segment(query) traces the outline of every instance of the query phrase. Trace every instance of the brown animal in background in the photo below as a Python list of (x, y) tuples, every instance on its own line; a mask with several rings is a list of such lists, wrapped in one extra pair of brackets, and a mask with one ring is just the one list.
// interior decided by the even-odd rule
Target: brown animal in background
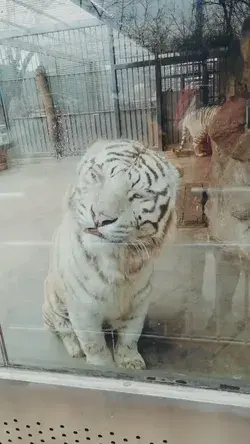
[(229, 99), (220, 109), (208, 128), (208, 132), (212, 143), (211, 177), (209, 197), (205, 211), (207, 217), (210, 240), (219, 246), (215, 250), (217, 267), (216, 294), (220, 313), (225, 318), (231, 311), (233, 298), (239, 279), (241, 270), (248, 272), (250, 265), (250, 180), (250, 130), (245, 128), (246, 112), (246, 99), (234, 97)]

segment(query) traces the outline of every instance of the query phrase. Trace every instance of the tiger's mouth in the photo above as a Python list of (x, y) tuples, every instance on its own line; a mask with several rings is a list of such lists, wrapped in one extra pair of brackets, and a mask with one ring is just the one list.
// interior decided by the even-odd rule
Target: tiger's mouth
[(105, 240), (112, 244), (124, 244), (124, 242), (120, 240), (114, 239), (107, 239), (103, 234), (99, 232), (97, 228), (88, 228), (84, 230), (85, 232), (86, 233), (91, 234), (95, 236)]
[(85, 231), (86, 233), (94, 235), (101, 238), (105, 239), (105, 238), (99, 231), (97, 228), (87, 228)]

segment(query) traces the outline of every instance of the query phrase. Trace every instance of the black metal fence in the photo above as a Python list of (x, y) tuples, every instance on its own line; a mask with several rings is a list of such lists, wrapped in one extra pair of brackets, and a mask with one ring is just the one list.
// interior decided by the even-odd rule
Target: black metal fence
[[(122, 137), (140, 140), (147, 146), (165, 149), (179, 141), (179, 130), (173, 125), (180, 93), (186, 85), (192, 81), (201, 87), (202, 104), (215, 103), (225, 91), (226, 67), (226, 51), (222, 49), (209, 54), (195, 53), (182, 54), (170, 53), (157, 57), (125, 36), (111, 30), (104, 24), (96, 27), (75, 30), (50, 32), (46, 36), (49, 45), (53, 42), (61, 43), (65, 52), (53, 45), (53, 52), (47, 53), (45, 46), (45, 37), (28, 35), (26, 40), (34, 51), (29, 71), (23, 77), (3, 78), (0, 82), (7, 111), (15, 153), (22, 156), (53, 154), (54, 149), (49, 138), (46, 117), (35, 77), (35, 69), (38, 64), (44, 64), (60, 125), (61, 139), (65, 154), (81, 154), (90, 142), (98, 138), (109, 138)], [(14, 49), (19, 39), (12, 39), (11, 45)]]
[[(133, 135), (147, 144), (156, 146), (160, 149), (167, 149), (168, 146), (179, 142), (179, 128), (175, 127), (174, 120), (181, 91), (191, 82), (195, 83), (200, 89), (201, 106), (204, 105), (218, 103), (221, 97), (225, 96), (226, 84), (226, 50), (213, 51), (205, 57), (201, 53), (181, 55), (177, 54), (167, 54), (163, 57), (115, 65), (114, 69), (116, 77), (116, 87), (115, 94), (118, 98), (117, 112), (119, 117), (119, 122), (118, 132), (123, 136), (129, 137)], [(137, 129), (131, 132), (133, 118), (124, 122), (124, 106), (126, 110), (126, 114), (130, 116), (136, 111), (138, 123), (134, 123)], [(136, 78), (136, 85), (139, 85), (137, 97), (129, 92), (129, 83), (135, 85)], [(139, 123), (144, 121), (144, 125)]]

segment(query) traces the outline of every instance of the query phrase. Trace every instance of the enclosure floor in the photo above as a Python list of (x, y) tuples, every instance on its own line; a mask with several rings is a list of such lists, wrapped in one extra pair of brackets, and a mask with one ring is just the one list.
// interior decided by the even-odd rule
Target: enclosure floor
[[(70, 359), (65, 352), (61, 343), (54, 335), (45, 331), (42, 324), (41, 309), (43, 298), (43, 284), (48, 268), (49, 248), (53, 231), (59, 222), (61, 215), (61, 200), (67, 186), (73, 179), (78, 158), (69, 158), (56, 161), (55, 159), (34, 161), (29, 164), (14, 166), (0, 173), (0, 193), (11, 193), (8, 198), (1, 199), (0, 225), (0, 286), (1, 302), (0, 319), (3, 329), (10, 362), (17, 364), (33, 365), (50, 368), (82, 368), (86, 366), (84, 360)], [(186, 326), (192, 323), (192, 334), (198, 338), (209, 337), (214, 338), (215, 332), (205, 328), (215, 308), (215, 273), (213, 252), (204, 248), (191, 246), (195, 242), (206, 239), (206, 230), (198, 228), (178, 229), (176, 244), (165, 249), (155, 268), (154, 292), (155, 300), (149, 312), (150, 337), (144, 338), (141, 343), (142, 351), (150, 369), (156, 369), (167, 375), (173, 372), (184, 374), (207, 374), (221, 376), (245, 377), (250, 367), (250, 354), (246, 346), (240, 345), (221, 346), (215, 341), (190, 340), (190, 329)], [(237, 330), (237, 326), (244, 316), (244, 282), (240, 280), (233, 301), (233, 316), (226, 318), (227, 336), (234, 335)]]

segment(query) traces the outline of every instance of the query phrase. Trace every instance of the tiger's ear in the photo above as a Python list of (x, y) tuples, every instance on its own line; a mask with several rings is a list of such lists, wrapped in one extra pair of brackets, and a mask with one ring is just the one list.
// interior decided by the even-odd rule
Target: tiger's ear
[(76, 172), (78, 176), (82, 174), (82, 172), (84, 176), (84, 172), (90, 167), (94, 157), (99, 153), (102, 151), (103, 147), (107, 144), (107, 139), (106, 141), (102, 140), (97, 140), (88, 146), (85, 152), (81, 158), (77, 165)]

